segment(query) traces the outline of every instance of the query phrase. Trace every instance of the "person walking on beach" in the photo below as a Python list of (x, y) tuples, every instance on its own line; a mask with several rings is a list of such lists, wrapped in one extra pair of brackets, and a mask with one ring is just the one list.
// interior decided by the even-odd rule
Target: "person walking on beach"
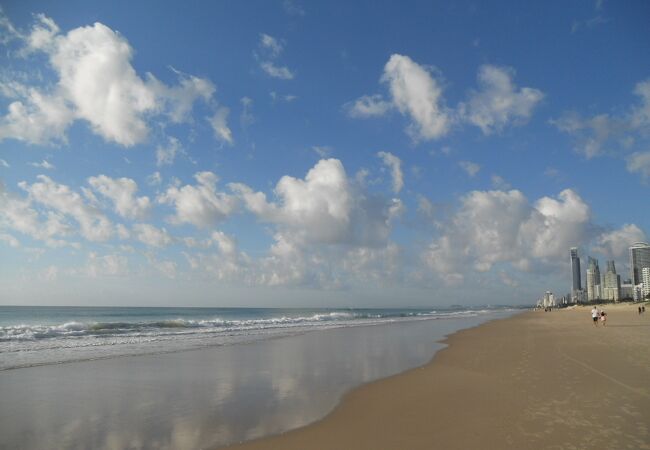
[(599, 314), (598, 308), (595, 306), (594, 306), (591, 311), (592, 318), (594, 326), (598, 326)]
[(600, 316), (600, 321), (602, 322), (603, 326), (606, 326), (606, 322), (607, 318), (606, 313), (603, 311), (601, 311)]

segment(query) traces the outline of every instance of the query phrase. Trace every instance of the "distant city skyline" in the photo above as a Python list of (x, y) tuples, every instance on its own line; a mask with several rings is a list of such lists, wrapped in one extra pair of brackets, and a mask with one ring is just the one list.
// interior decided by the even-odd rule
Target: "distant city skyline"
[(456, 304), (523, 304), (551, 289), (558, 297), (587, 283), (587, 258), (580, 266), (567, 250), (614, 263), (620, 276), (628, 278), (631, 244), (650, 240), (650, 210), (642, 206), (650, 191), (650, 3), (642, 1), (529, 2), (502, 1), (308, 2), (297, 0), (226, 2), (36, 2), (4, 2), (0, 14), (0, 304), (177, 306), (422, 307)]
[[(650, 293), (650, 244), (643, 242), (637, 242), (629, 246), (629, 279), (625, 279), (625, 284), (622, 283), (621, 275), (617, 272), (615, 260), (606, 260), (606, 272), (602, 276), (600, 272), (598, 259), (587, 255), (586, 283), (583, 290), (580, 281), (581, 276), (580, 265), (580, 255), (578, 247), (571, 247), (569, 251), (571, 266), (571, 294), (562, 298), (564, 303), (580, 303), (603, 300), (617, 301), (623, 299), (641, 300)], [(539, 300), (538, 305), (549, 303), (547, 294), (544, 301)]]

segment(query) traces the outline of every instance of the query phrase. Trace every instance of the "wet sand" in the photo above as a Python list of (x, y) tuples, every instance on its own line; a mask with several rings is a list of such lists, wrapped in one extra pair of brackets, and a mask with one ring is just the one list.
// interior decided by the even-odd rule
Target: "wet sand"
[(341, 397), (352, 388), (426, 364), (436, 350), (444, 347), (438, 342), (457, 330), (476, 326), (493, 317), (504, 317), (511, 312), (496, 312), (491, 314), (431, 320), (410, 320), (371, 326), (356, 326), (321, 330), (279, 338), (172, 353), (141, 355), (31, 367), (0, 371), (0, 449), (207, 449), (276, 434), (304, 426), (324, 417), (336, 407)]
[(650, 449), (650, 312), (639, 316), (635, 305), (604, 306), (608, 314), (607, 326), (593, 326), (588, 307), (549, 312), (527, 312), (508, 319), (495, 321), (454, 334), (445, 341), (450, 347), (438, 352), (428, 365), (396, 376), (365, 385), (349, 393), (335, 410), (324, 419), (309, 426), (279, 435), (230, 447), (237, 450), (270, 449), (470, 449), (587, 449)]

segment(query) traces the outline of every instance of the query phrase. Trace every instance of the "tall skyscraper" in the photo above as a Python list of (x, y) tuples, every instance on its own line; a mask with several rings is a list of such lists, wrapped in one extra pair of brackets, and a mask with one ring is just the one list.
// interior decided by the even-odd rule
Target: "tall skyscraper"
[(587, 300), (592, 301), (601, 298), (600, 286), (600, 273), (597, 259), (588, 256), (587, 281)]
[(645, 267), (642, 269), (643, 289), (643, 294), (644, 298), (650, 295), (650, 267)]
[(650, 246), (648, 243), (638, 242), (633, 245), (629, 248), (630, 264), (632, 283), (635, 287), (643, 282), (642, 275), (642, 270), (645, 266), (650, 268)]
[(575, 246), (570, 249), (570, 257), (572, 273), (572, 295), (581, 290), (581, 278), (580, 259), (578, 255), (578, 250)]
[(621, 284), (620, 279), (620, 275), (617, 275), (614, 260), (610, 261), (607, 261), (607, 270), (603, 279), (602, 296), (604, 299), (616, 301), (620, 299)]

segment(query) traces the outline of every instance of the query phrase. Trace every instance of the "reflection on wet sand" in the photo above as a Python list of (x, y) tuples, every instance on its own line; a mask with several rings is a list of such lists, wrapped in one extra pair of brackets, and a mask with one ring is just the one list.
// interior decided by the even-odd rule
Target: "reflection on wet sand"
[(424, 364), (441, 345), (434, 342), (457, 329), (476, 325), (490, 317), (422, 321), (321, 331), (249, 344), (228, 346), (169, 354), (131, 357), (20, 369), (0, 372), (0, 447), (15, 448), (209, 448), (277, 433), (304, 425), (322, 417), (336, 405), (342, 394), (354, 386)]

